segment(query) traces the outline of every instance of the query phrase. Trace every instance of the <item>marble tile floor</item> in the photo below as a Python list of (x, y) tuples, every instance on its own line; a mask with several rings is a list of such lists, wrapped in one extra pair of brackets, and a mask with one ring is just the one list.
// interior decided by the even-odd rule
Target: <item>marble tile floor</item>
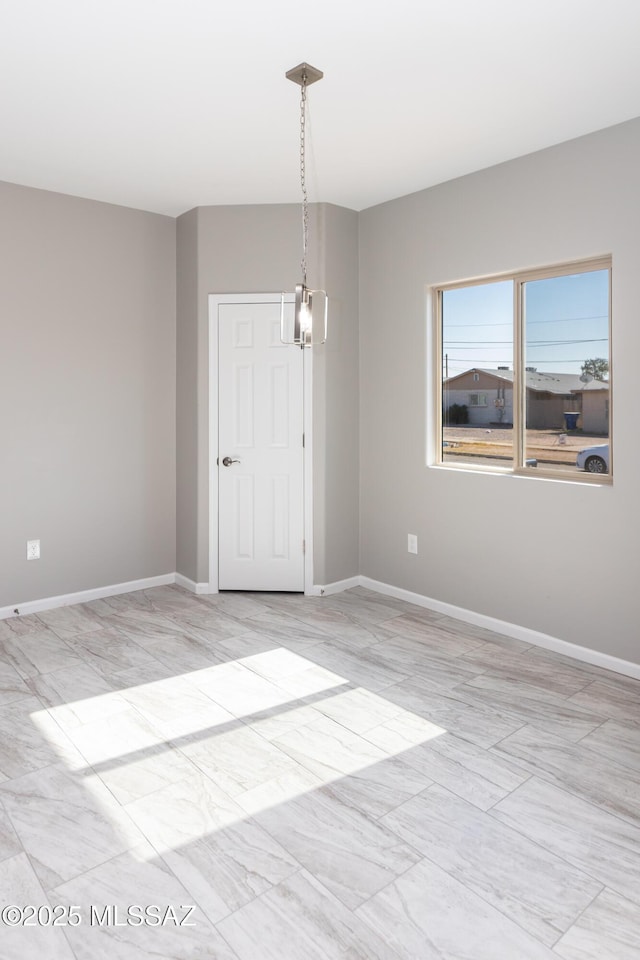
[(196, 596), (171, 585), (0, 622), (0, 960), (439, 960), (636, 960), (640, 955), (640, 683), (358, 587), (327, 599), (273, 593)]

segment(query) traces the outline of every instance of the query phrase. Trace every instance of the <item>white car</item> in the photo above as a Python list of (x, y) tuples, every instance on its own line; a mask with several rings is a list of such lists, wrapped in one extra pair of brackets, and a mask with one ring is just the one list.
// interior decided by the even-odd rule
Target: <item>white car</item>
[(576, 467), (592, 473), (609, 473), (609, 444), (597, 445), (585, 448), (578, 452), (576, 462)]

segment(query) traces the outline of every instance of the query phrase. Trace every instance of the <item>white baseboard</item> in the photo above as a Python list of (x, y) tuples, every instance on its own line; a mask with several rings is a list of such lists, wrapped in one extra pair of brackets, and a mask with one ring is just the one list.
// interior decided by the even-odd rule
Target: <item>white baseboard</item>
[(210, 594), (218, 591), (211, 590), (209, 583), (199, 582), (193, 581), (181, 574), (177, 573), (175, 575), (175, 584), (197, 595)]
[(356, 576), (343, 580), (324, 585), (314, 585), (307, 593), (307, 595), (314, 596), (327, 596), (339, 593), (362, 584), (362, 577)]
[(640, 664), (628, 661), (527, 628), (446, 603), (400, 588), (374, 580), (364, 576), (359, 578), (359, 584), (367, 589), (415, 604), (463, 621), (552, 651), (636, 679), (640, 679)]
[[(315, 585), (306, 595), (315, 596), (330, 596), (358, 586), (438, 612), (451, 617), (602, 668), (640, 680), (640, 664), (629, 661), (556, 638), (546, 634), (447, 603), (363, 576), (356, 576), (343, 580), (324, 585)], [(208, 594), (212, 592), (209, 583), (197, 583), (176, 572), (163, 575), (20, 603), (0, 608), (0, 621), (18, 615), (22, 616), (60, 607), (174, 583), (196, 594)]]
[(61, 595), (15, 604), (0, 608), (0, 620), (19, 615), (22, 616), (73, 604), (84, 603), (94, 600), (164, 585), (176, 583), (176, 573), (171, 573), (158, 576)]

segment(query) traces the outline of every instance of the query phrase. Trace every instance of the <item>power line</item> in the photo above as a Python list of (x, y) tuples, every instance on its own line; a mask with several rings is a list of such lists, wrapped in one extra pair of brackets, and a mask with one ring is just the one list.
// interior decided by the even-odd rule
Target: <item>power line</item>
[(578, 322), (590, 320), (609, 319), (608, 313), (603, 315), (597, 315), (581, 317), (569, 317), (546, 320), (534, 320), (526, 322), (527, 326), (550, 323), (569, 322)]
[(567, 340), (545, 341), (526, 341), (526, 347), (528, 348), (540, 346), (543, 347), (549, 347), (563, 345), (569, 345), (585, 343), (608, 343), (608, 338), (594, 338), (592, 339), (579, 339)]
[[(527, 347), (541, 346), (548, 347), (560, 345), (570, 345), (582, 343), (597, 343), (608, 342), (608, 338), (591, 338), (589, 339), (551, 340), (529, 341), (525, 342)], [(476, 347), (491, 346), (495, 345), (508, 346), (512, 344), (513, 340), (503, 341), (488, 340), (480, 341), (456, 340), (447, 340), (442, 342), (444, 345), (465, 346)]]
[[(526, 322), (527, 326), (542, 324), (568, 322), (578, 322), (590, 320), (608, 319), (608, 314), (598, 315), (579, 317), (569, 317), (546, 320), (534, 320)], [(497, 323), (492, 323), (486, 324), (482, 323), (478, 324), (461, 324), (447, 323), (443, 321), (443, 326), (449, 328), (456, 327), (470, 327), (479, 328), (477, 327), (513, 326), (513, 321)]]
[[(561, 364), (578, 363), (582, 364), (586, 361), (584, 357), (583, 358), (573, 359), (567, 359), (551, 360), (545, 359), (539, 362), (546, 364)], [(482, 358), (482, 363), (484, 364), (488, 363), (503, 364), (509, 362), (509, 358), (491, 359)], [(469, 362), (468, 358), (463, 358), (449, 357), (449, 363), (456, 363), (468, 364)], [(467, 366), (465, 369), (469, 369)]]

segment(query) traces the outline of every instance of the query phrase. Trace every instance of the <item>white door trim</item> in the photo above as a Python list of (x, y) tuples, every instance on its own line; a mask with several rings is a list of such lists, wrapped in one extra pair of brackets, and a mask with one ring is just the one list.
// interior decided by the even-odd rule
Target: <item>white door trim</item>
[[(209, 571), (208, 593), (218, 593), (219, 585), (218, 542), (219, 535), (218, 520), (218, 417), (219, 413), (218, 388), (218, 309), (221, 304), (265, 303), (280, 303), (281, 294), (272, 292), (260, 294), (231, 293), (227, 294), (210, 294), (208, 298), (209, 308), (209, 459), (208, 473), (209, 477)], [(305, 540), (304, 573), (305, 595), (313, 592), (313, 505), (312, 382), (312, 349), (304, 349), (303, 354), (303, 396), (305, 441), (304, 456), (304, 532)], [(286, 302), (294, 302), (292, 294), (286, 296)]]

